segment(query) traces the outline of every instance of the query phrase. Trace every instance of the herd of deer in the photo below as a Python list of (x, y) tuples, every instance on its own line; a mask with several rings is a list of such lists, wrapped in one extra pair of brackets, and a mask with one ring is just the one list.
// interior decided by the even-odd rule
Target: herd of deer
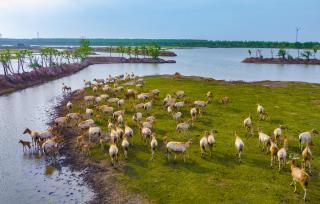
[[(77, 146), (84, 154), (89, 154), (91, 149), (94, 144), (100, 144), (103, 150), (105, 143), (109, 143), (109, 153), (112, 164), (115, 168), (119, 159), (119, 141), (123, 150), (125, 159), (128, 158), (129, 145), (134, 134), (132, 129), (125, 120), (127, 111), (124, 107), (126, 101), (132, 103), (129, 109), (134, 111), (132, 119), (137, 125), (139, 129), (141, 137), (145, 143), (149, 143), (152, 161), (155, 159), (155, 153), (158, 146), (154, 125), (156, 119), (154, 116), (150, 116), (143, 120), (143, 114), (148, 114), (153, 107), (155, 102), (161, 98), (159, 96), (160, 92), (157, 88), (149, 92), (141, 93), (144, 87), (145, 83), (144, 79), (131, 74), (127, 74), (113, 77), (109, 75), (106, 79), (94, 79), (95, 83), (88, 80), (84, 80), (85, 87), (94, 94), (88, 95), (85, 88), (75, 92), (75, 94), (84, 95), (81, 105), (83, 113), (70, 113), (73, 109), (73, 104), (69, 101), (66, 106), (69, 113), (64, 117), (60, 117), (56, 119), (54, 125), (44, 132), (38, 132), (27, 128), (24, 133), (28, 133), (31, 136), (33, 144), (43, 150), (46, 155), (53, 156), (57, 154), (59, 147), (59, 142), (64, 141), (61, 136), (66, 128), (77, 129), (79, 135), (76, 139)], [(209, 91), (206, 96), (207, 101), (197, 100), (191, 103), (186, 103), (184, 90), (174, 91), (174, 96), (167, 94), (163, 100), (163, 106), (170, 117), (177, 121), (176, 128), (177, 132), (185, 132), (196, 123), (198, 117), (205, 113), (205, 109), (214, 99), (213, 93)], [(299, 182), (304, 190), (304, 195), (303, 199), (306, 199), (307, 188), (310, 178), (306, 168), (311, 172), (311, 160), (312, 156), (310, 144), (314, 135), (319, 133), (314, 129), (308, 132), (304, 132), (299, 135), (300, 146), (302, 151), (302, 164), (300, 168), (295, 164), (295, 160), (299, 158), (296, 154), (289, 154), (289, 163), (291, 168), (292, 183), (296, 192), (296, 183)], [(271, 154), (271, 168), (276, 160), (278, 161), (279, 169), (286, 163), (288, 148), (289, 149), (287, 136), (282, 138), (283, 131), (288, 127), (281, 125), (274, 130), (274, 135), (270, 136), (263, 132), (262, 128), (258, 128), (259, 147), (262, 147), (262, 152), (266, 148), (267, 153)], [(164, 135), (163, 140), (166, 149), (167, 159), (174, 153), (176, 159), (177, 154), (182, 154), (186, 162), (187, 150), (192, 143), (191, 139), (185, 142), (179, 141), (169, 141), (168, 137)], [(211, 131), (205, 131), (204, 135), (199, 141), (202, 158), (206, 153), (208, 147), (211, 157), (215, 140), (215, 134), (219, 132), (213, 128)], [(245, 144), (237, 132), (235, 132), (235, 146), (238, 156), (239, 162), (241, 162), (241, 155), (244, 149)], [(242, 122), (248, 135), (254, 135), (253, 122), (251, 115)], [(270, 121), (270, 117), (262, 105), (257, 104), (257, 115), (260, 120)], [(107, 129), (105, 134), (97, 124), (98, 120), (104, 119), (104, 116), (109, 117)], [(190, 119), (180, 123), (182, 115), (181, 109), (190, 106)], [(227, 104), (231, 101), (228, 96), (224, 96), (219, 99), (221, 104)], [(27, 148), (31, 149), (31, 142), (20, 140), (19, 143), (23, 144), (23, 149)], [(62, 88), (63, 92), (70, 92), (72, 89), (64, 84)], [(128, 85), (135, 85), (137, 89), (124, 89)], [(277, 146), (283, 144), (281, 149)], [(104, 93), (99, 96), (99, 91)], [(137, 100), (139, 104), (134, 104)]]

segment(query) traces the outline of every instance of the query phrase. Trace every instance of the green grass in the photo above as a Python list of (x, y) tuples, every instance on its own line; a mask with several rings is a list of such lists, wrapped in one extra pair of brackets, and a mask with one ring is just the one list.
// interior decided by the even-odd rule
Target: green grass
[[(254, 128), (261, 127), (269, 136), (279, 124), (286, 124), (289, 129), (283, 132), (289, 139), (289, 154), (294, 152), (299, 153), (298, 134), (319, 127), (320, 85), (296, 83), (289, 83), (287, 88), (268, 88), (258, 84), (237, 83), (235, 84), (216, 81), (204, 81), (185, 79), (170, 79), (159, 77), (148, 77), (144, 92), (157, 88), (161, 91), (160, 100), (156, 101), (150, 113), (143, 112), (144, 116), (154, 115), (157, 119), (154, 128), (160, 143), (156, 153), (155, 162), (151, 161), (150, 147), (142, 142), (137, 126), (132, 120), (133, 111), (129, 109), (134, 100), (126, 101), (126, 120), (135, 132), (133, 143), (129, 150), (129, 158), (123, 168), (123, 173), (117, 179), (128, 187), (132, 191), (141, 193), (155, 203), (218, 203), (222, 202), (231, 203), (302, 203), (303, 192), (299, 185), (297, 194), (293, 193), (293, 187), (288, 185), (292, 182), (289, 166), (286, 166), (279, 174), (277, 165), (270, 169), (270, 155), (267, 155), (258, 148), (258, 139), (256, 135), (248, 140), (245, 136), (245, 130), (242, 124), (243, 120), (251, 113), (253, 117)], [(215, 96), (214, 100), (205, 110), (205, 114), (197, 120), (192, 128), (185, 134), (180, 134), (175, 131), (176, 123), (167, 113), (162, 104), (162, 100), (167, 93), (172, 93), (177, 90), (184, 90), (187, 96), (186, 101), (191, 103), (195, 100), (206, 100), (206, 91), (212, 91)], [(192, 137), (194, 143), (188, 151), (190, 157), (185, 164), (179, 155), (176, 161), (167, 161), (162, 138), (167, 133), (169, 140), (185, 141)], [(320, 163), (319, 156), (320, 152), (319, 143), (319, 137), (315, 137), (313, 141), (315, 145), (312, 149), (314, 158), (312, 162), (313, 172), (310, 183), (307, 197), (308, 203), (318, 203), (320, 196), (320, 181), (319, 177)], [(216, 143), (212, 158), (207, 155), (204, 159), (200, 158), (199, 137), (205, 131), (213, 128), (217, 129)], [(234, 130), (239, 132), (245, 144), (241, 165), (237, 159), (234, 144)], [(259, 100), (271, 117), (271, 121), (259, 121), (256, 115), (257, 95)], [(108, 145), (103, 153), (97, 145), (91, 152), (92, 159), (110, 159), (105, 154), (108, 149)], [(230, 96), (231, 103), (222, 106), (217, 100), (222, 96)], [(182, 109), (184, 121), (190, 118), (189, 106)], [(103, 120), (98, 123), (106, 131), (108, 116), (103, 116)], [(123, 151), (119, 159), (123, 160)], [(93, 92), (87, 89), (88, 94)], [(76, 105), (75, 110), (80, 110)]]

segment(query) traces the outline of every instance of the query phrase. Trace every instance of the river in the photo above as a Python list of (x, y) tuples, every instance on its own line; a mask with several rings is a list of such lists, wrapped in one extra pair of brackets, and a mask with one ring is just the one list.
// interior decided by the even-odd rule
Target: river
[[(172, 50), (178, 54), (174, 59), (178, 62), (175, 64), (162, 64), (158, 65), (142, 64), (123, 64), (93, 65), (71, 76), (66, 77), (37, 86), (29, 88), (0, 97), (0, 199), (0, 203), (82, 203), (92, 199), (93, 193), (84, 183), (79, 175), (82, 172), (76, 172), (72, 171), (67, 167), (62, 166), (53, 172), (50, 172), (45, 161), (37, 156), (27, 153), (23, 153), (21, 145), (18, 143), (19, 139), (30, 140), (29, 136), (21, 134), (26, 127), (38, 130), (43, 130), (47, 128), (46, 123), (51, 121), (53, 108), (58, 104), (62, 97), (61, 88), (61, 84), (64, 82), (69, 85), (75, 90), (83, 86), (82, 79), (104, 78), (110, 74), (112, 75), (127, 72), (133, 72), (139, 75), (166, 74), (171, 74), (177, 72), (186, 75), (195, 75), (228, 80), (241, 80), (248, 81), (271, 80), (299, 81), (320, 83), (320, 66), (314, 65), (275, 65), (245, 64), (240, 62), (243, 58), (247, 57), (247, 49), (218, 49), (200, 48), (198, 49), (178, 49)], [(263, 49), (263, 53), (269, 51)]]

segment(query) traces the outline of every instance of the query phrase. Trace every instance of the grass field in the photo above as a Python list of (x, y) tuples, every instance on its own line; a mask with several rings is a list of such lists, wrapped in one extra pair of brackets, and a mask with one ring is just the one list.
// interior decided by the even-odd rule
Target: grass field
[[(283, 132), (289, 139), (289, 146), (288, 155), (294, 152), (300, 154), (298, 138), (298, 134), (313, 128), (319, 129), (320, 85), (297, 83), (270, 83), (272, 88), (263, 86), (262, 83), (229, 83), (211, 80), (179, 79), (164, 77), (147, 77), (144, 92), (157, 88), (160, 92), (160, 100), (155, 101), (151, 110), (148, 114), (142, 110), (144, 116), (154, 115), (157, 119), (154, 128), (159, 144), (154, 161), (152, 163), (150, 147), (141, 140), (137, 124), (131, 120), (134, 112), (130, 107), (134, 100), (126, 101), (126, 107), (125, 121), (134, 129), (135, 133), (129, 152), (129, 158), (122, 167), (115, 171), (122, 171), (121, 176), (117, 177), (118, 181), (126, 185), (130, 190), (143, 194), (151, 201), (157, 203), (295, 203), (302, 203), (303, 191), (299, 184), (297, 193), (293, 193), (290, 170), (288, 164), (279, 174), (277, 166), (270, 168), (270, 157), (258, 147), (258, 138), (257, 133), (249, 139), (245, 137), (245, 130), (243, 126), (243, 121), (249, 114), (253, 115), (253, 128), (262, 127), (265, 133), (272, 135), (274, 129), (281, 124), (287, 125), (288, 129)], [(162, 99), (168, 94), (178, 90), (184, 90), (186, 94), (186, 102), (191, 105), (194, 100), (206, 100), (206, 93), (211, 90), (215, 96), (213, 102), (206, 107), (204, 115), (197, 119), (192, 128), (184, 134), (175, 132), (176, 122), (167, 113), (162, 104)], [(307, 196), (307, 203), (318, 203), (320, 198), (320, 181), (319, 177), (320, 163), (320, 141), (319, 136), (315, 136), (313, 141), (315, 145), (312, 149), (313, 156), (312, 165), (313, 170)], [(163, 135), (168, 135), (169, 140), (186, 141), (190, 138), (194, 141), (188, 151), (190, 157), (185, 164), (179, 155), (176, 161), (166, 159), (164, 146), (162, 142)], [(213, 128), (217, 129), (216, 142), (212, 158), (207, 154), (205, 158), (200, 157), (199, 141), (204, 132)], [(238, 162), (234, 145), (234, 131), (238, 131), (244, 142), (245, 146), (241, 163)], [(257, 98), (271, 116), (271, 121), (259, 121), (256, 115), (256, 108)], [(101, 160), (110, 160), (106, 154), (108, 146), (104, 152), (97, 146), (91, 150), (91, 158)], [(186, 106), (182, 110), (184, 121), (190, 118), (190, 107)], [(219, 103), (220, 96), (229, 96), (231, 100), (229, 104), (223, 105)], [(103, 120), (97, 123), (106, 131), (108, 116), (103, 116)], [(121, 153), (120, 160), (124, 160), (122, 150), (118, 144)], [(74, 111), (79, 110), (79, 104), (75, 104)], [(87, 93), (92, 94), (92, 89), (86, 89)]]

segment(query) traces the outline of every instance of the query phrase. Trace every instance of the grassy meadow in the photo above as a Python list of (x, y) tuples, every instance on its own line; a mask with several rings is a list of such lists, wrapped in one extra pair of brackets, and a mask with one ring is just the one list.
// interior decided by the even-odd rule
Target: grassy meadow
[[(297, 193), (293, 193), (293, 186), (289, 186), (292, 180), (288, 164), (278, 173), (278, 163), (271, 169), (270, 164), (270, 155), (263, 152), (259, 147), (257, 131), (253, 137), (247, 139), (243, 121), (250, 114), (252, 115), (254, 128), (262, 127), (265, 133), (272, 135), (275, 128), (282, 124), (289, 128), (282, 133), (289, 138), (289, 146), (288, 155), (295, 152), (300, 154), (298, 137), (299, 133), (313, 129), (319, 129), (320, 105), (320, 85), (297, 83), (276, 83), (270, 82), (262, 83), (229, 83), (220, 81), (164, 77), (145, 77), (146, 84), (142, 92), (147, 92), (157, 88), (160, 92), (160, 99), (154, 101), (152, 109), (148, 113), (142, 109), (143, 117), (153, 115), (157, 118), (154, 128), (159, 145), (156, 152), (155, 161), (151, 161), (150, 145), (142, 141), (137, 124), (132, 119), (133, 112), (132, 105), (139, 103), (137, 99), (126, 100), (125, 109), (126, 109), (125, 120), (134, 131), (134, 135), (129, 150), (128, 159), (116, 171), (122, 171), (116, 180), (128, 187), (131, 191), (140, 193), (155, 203), (291, 203), (303, 203), (303, 190), (297, 183)], [(179, 133), (175, 131), (177, 123), (167, 112), (161, 102), (167, 93), (172, 94), (178, 90), (184, 90), (186, 94), (185, 100), (186, 105), (181, 111), (183, 115), (181, 122), (190, 118), (190, 109), (194, 100), (206, 100), (206, 93), (212, 90), (215, 100), (204, 109), (205, 113), (195, 121), (194, 125), (186, 133)], [(313, 172), (309, 184), (307, 198), (307, 203), (318, 203), (320, 198), (320, 180), (319, 176), (320, 166), (320, 136), (314, 136), (312, 168)], [(180, 156), (174, 161), (172, 156), (170, 161), (166, 160), (165, 150), (162, 139), (166, 134), (170, 141), (185, 141), (192, 139), (193, 143), (188, 150), (189, 158), (185, 164)], [(218, 129), (212, 158), (208, 152), (204, 159), (200, 157), (199, 141), (205, 130)], [(245, 142), (244, 151), (242, 155), (242, 163), (238, 162), (234, 145), (234, 134), (236, 130)], [(97, 160), (110, 160), (108, 153), (108, 144), (103, 152), (98, 144), (91, 149), (90, 158)], [(256, 112), (257, 97), (260, 104), (264, 107), (271, 117), (271, 121), (259, 121)], [(94, 119), (103, 130), (107, 132), (107, 120), (111, 117), (95, 112)], [(84, 113), (85, 109), (80, 109), (81, 102), (74, 101), (73, 111)], [(230, 97), (230, 103), (223, 105), (218, 101), (222, 95)], [(123, 152), (119, 142), (120, 160), (124, 160)], [(91, 88), (86, 88), (87, 94), (93, 94)], [(95, 95), (103, 94), (100, 89)], [(135, 86), (125, 86), (125, 88), (135, 88)], [(266, 84), (273, 84), (269, 87), (262, 86)], [(123, 94), (116, 97), (123, 98)]]

